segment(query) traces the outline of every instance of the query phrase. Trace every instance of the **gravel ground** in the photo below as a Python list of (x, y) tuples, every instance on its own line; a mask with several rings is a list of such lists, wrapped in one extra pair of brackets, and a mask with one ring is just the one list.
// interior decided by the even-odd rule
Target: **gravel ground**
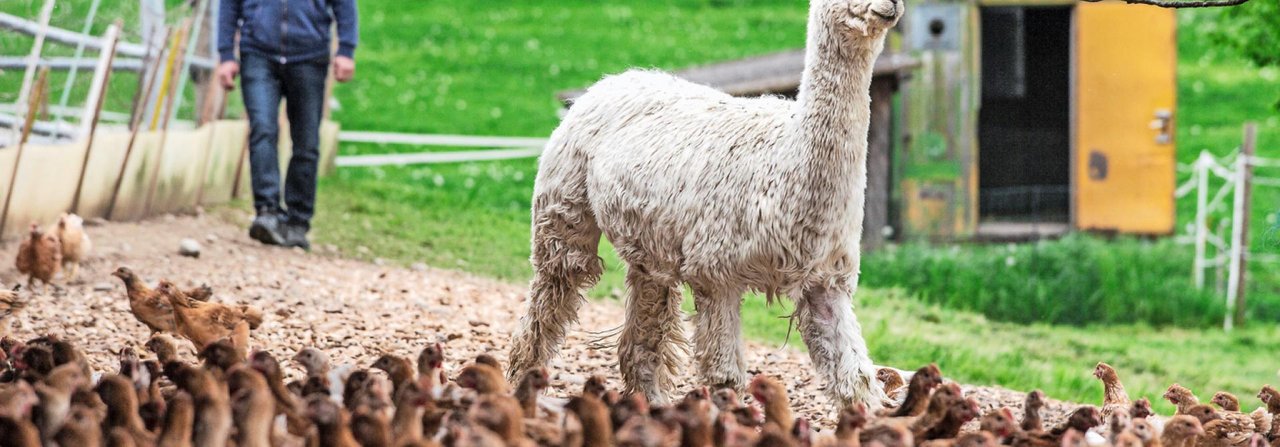
[[(286, 360), (302, 347), (315, 346), (328, 352), (335, 364), (369, 365), (385, 351), (412, 358), (429, 342), (445, 342), (448, 368), (455, 370), (482, 352), (506, 361), (506, 344), (519, 316), (525, 288), (457, 272), (419, 267), (411, 269), (347, 260), (333, 254), (315, 254), (263, 246), (248, 239), (241, 228), (216, 217), (166, 217), (139, 223), (113, 223), (86, 228), (97, 247), (76, 281), (32, 298), (26, 313), (13, 325), (14, 336), (24, 339), (47, 333), (65, 337), (80, 344), (96, 370), (115, 370), (114, 352), (127, 345), (142, 351), (150, 332), (130, 314), (122, 283), (108, 274), (119, 266), (129, 266), (151, 284), (164, 277), (180, 285), (210, 284), (215, 290), (215, 300), (259, 306), (268, 315), (264, 324), (252, 334), (252, 345)], [(552, 366), (555, 395), (578, 391), (586, 377), (597, 373), (610, 379), (611, 386), (621, 387), (613, 350), (593, 347), (597, 334), (619, 326), (624, 314), (617, 302), (590, 302), (583, 308), (581, 325), (571, 333), (559, 359)], [(830, 426), (830, 406), (811, 372), (806, 354), (795, 349), (750, 342), (747, 361), (752, 370), (786, 377), (791, 399), (800, 413), (822, 426)], [(985, 410), (1007, 405), (1020, 415), (1024, 394), (999, 388), (965, 387)], [(1056, 424), (1074, 406), (1054, 401), (1045, 410), (1046, 424)], [(203, 246), (199, 259), (178, 255), (182, 239), (195, 239)], [(16, 270), (8, 266), (0, 270), (0, 282), (11, 284), (19, 281)], [(18, 243), (9, 240), (0, 251), (0, 260), (13, 260)], [(290, 378), (301, 374), (295, 365), (290, 365)], [(920, 365), (893, 365), (907, 370)], [(691, 376), (680, 383), (697, 383)]]

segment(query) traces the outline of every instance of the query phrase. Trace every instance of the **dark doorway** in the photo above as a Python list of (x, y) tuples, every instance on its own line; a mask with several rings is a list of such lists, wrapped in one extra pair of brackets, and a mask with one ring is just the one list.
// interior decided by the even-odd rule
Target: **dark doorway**
[(1070, 94), (1071, 7), (1012, 7), (989, 7), (981, 9), (981, 57), (982, 95), (979, 116), (979, 215), (982, 222), (1065, 223), (1070, 219)]

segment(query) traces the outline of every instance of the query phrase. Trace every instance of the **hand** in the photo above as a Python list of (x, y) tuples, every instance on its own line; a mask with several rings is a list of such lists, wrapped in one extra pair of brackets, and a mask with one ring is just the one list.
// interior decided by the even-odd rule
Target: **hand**
[(215, 76), (225, 89), (230, 90), (235, 89), (235, 79), (239, 71), (240, 67), (238, 63), (234, 61), (227, 61), (222, 63), (217, 67)]
[(354, 77), (356, 65), (354, 60), (351, 58), (343, 56), (336, 56), (333, 62), (334, 77), (339, 82), (348, 82)]

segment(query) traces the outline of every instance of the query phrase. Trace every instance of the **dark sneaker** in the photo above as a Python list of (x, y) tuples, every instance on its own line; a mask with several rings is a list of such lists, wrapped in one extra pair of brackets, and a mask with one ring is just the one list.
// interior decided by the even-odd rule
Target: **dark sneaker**
[(284, 241), (282, 245), (286, 247), (297, 247), (307, 251), (311, 251), (311, 245), (307, 237), (308, 230), (304, 227), (296, 225), (286, 225), (284, 228)]
[(267, 245), (284, 245), (285, 239), (281, 232), (279, 218), (275, 213), (267, 211), (268, 212), (260, 212), (251, 225), (249, 230), (249, 234), (251, 238)]

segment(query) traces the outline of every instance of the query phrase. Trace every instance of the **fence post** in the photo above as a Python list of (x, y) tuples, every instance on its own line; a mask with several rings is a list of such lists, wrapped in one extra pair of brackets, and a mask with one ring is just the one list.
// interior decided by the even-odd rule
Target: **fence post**
[(1234, 196), (1232, 239), (1227, 299), (1227, 314), (1224, 320), (1224, 329), (1229, 331), (1236, 325), (1244, 323), (1246, 274), (1248, 249), (1248, 236), (1253, 156), (1255, 151), (1257, 126), (1251, 121), (1244, 125), (1243, 141), (1237, 161), (1237, 171), (1235, 175), (1236, 189)]
[[(165, 119), (176, 119), (177, 113), (181, 108), (184, 97), (185, 86), (190, 75), (189, 69), (199, 41), (208, 10), (208, 0), (199, 0), (196, 4), (194, 13), (195, 17), (193, 27), (187, 38), (186, 47), (183, 54), (182, 61), (179, 65), (181, 67), (179, 72), (174, 102), (167, 112), (170, 116)], [(217, 85), (216, 79), (209, 82)], [(197, 109), (194, 114), (198, 116), (199, 112)], [(196, 95), (201, 94), (197, 90)]]
[(25, 118), (17, 142), (14, 164), (0, 215), (0, 236), (3, 236), (6, 227), (17, 178), (20, 168), (26, 142), (31, 132), (39, 107), (43, 103), (48, 87), (48, 67), (44, 67), (39, 72), (38, 78), (35, 82), (33, 95), (28, 98), (29, 103), (25, 109)]
[[(39, 28), (35, 36), (35, 40), (27, 60), (27, 66), (24, 73), (16, 104), (19, 108), (15, 116), (19, 119), (26, 114), (26, 109), (33, 82), (42, 52), (43, 45), (48, 28), (55, 0), (45, 0), (39, 18)], [(14, 127), (11, 135), (22, 138), (22, 133), (27, 129)]]
[(1197, 179), (1197, 204), (1194, 223), (1195, 227), (1195, 252), (1193, 277), (1196, 288), (1201, 291), (1205, 285), (1205, 264), (1207, 233), (1206, 223), (1207, 215), (1208, 173), (1207, 159), (1210, 155), (1206, 151), (1202, 151), (1193, 167), (1193, 174)]
[(80, 169), (79, 176), (70, 211), (78, 213), (83, 187), (84, 178), (92, 151), (100, 112), (102, 108), (109, 83), (116, 48), (119, 38), (119, 32), (123, 25), (118, 21), (109, 27), (104, 36), (98, 63), (95, 69), (90, 92), (85, 103), (85, 112), (80, 121), (83, 129), (81, 133), (86, 140), (86, 146)]
[[(114, 185), (113, 190), (106, 214), (108, 220), (112, 220), (119, 195), (135, 144), (143, 123), (145, 110), (155, 84), (155, 77), (159, 75), (158, 69), (161, 64), (161, 56), (165, 47), (157, 47), (155, 57), (143, 60), (143, 68), (147, 69), (147, 64), (151, 64), (150, 72), (151, 76), (140, 75), (140, 80), (145, 82), (139, 85), (140, 96), (135, 97), (131, 120), (131, 133), (125, 151), (120, 170)], [(166, 40), (172, 35), (172, 28), (165, 27)]]
[[(173, 82), (172, 77), (182, 77), (186, 74), (180, 72), (185, 60), (185, 54), (179, 51), (185, 44), (189, 36), (193, 22), (189, 17), (182, 24), (173, 46), (169, 64), (166, 68), (167, 83), (168, 91), (162, 91), (160, 95), (166, 95), (163, 107), (158, 103), (154, 118), (162, 118), (161, 122), (159, 144), (150, 184), (145, 196), (144, 215), (150, 215), (152, 208), (152, 203), (163, 169), (164, 154), (167, 148), (167, 135), (175, 96), (181, 95), (181, 92), (176, 91), (177, 83)], [(154, 129), (155, 124), (154, 119), (152, 125)]]

